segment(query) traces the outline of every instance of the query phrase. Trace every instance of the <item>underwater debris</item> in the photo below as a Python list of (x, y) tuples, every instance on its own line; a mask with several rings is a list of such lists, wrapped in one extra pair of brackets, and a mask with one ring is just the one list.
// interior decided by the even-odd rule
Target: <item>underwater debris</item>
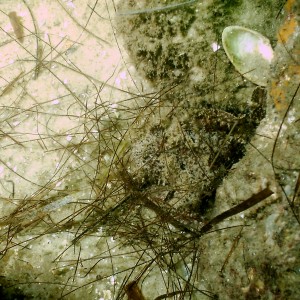
[(8, 15), (9, 18), (16, 37), (19, 42), (22, 43), (24, 42), (24, 31), (23, 26), (21, 20), (21, 18), (15, 13), (17, 12), (10, 12)]

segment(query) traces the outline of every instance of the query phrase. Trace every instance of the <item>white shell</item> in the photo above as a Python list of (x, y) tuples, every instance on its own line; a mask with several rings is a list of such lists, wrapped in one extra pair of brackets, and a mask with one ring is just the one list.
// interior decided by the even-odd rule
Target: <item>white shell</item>
[(250, 81), (261, 86), (266, 86), (269, 76), (270, 64), (273, 57), (273, 50), (268, 39), (259, 33), (255, 31), (239, 26), (229, 26), (224, 29), (222, 35), (222, 41), (224, 49), (229, 59), (235, 67), (237, 71)]

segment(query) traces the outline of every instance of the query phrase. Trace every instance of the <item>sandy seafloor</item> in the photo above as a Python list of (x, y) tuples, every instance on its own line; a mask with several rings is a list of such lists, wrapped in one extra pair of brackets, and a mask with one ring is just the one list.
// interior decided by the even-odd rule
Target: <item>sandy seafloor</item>
[[(110, 122), (123, 116), (124, 110), (133, 111), (142, 95), (158, 92), (156, 87), (142, 75), (129, 52), (119, 31), (126, 32), (127, 28), (117, 29), (116, 1), (47, 1), (0, 1), (0, 84), (1, 88), (0, 107), (0, 237), (0, 279), (2, 299), (96, 299), (107, 300), (128, 298), (122, 285), (132, 281), (149, 261), (149, 257), (158, 257), (158, 253), (144, 255), (143, 249), (126, 243), (119, 235), (103, 237), (104, 227), (96, 226), (78, 241), (73, 243), (89, 211), (86, 207), (94, 205), (99, 193), (114, 184), (118, 185), (118, 178), (110, 168), (118, 157), (125, 155), (128, 137), (118, 126), (130, 126), (130, 121), (124, 121), (114, 127)], [(246, 154), (232, 169), (219, 186), (210, 216), (216, 215), (257, 193), (268, 186), (275, 193), (256, 206), (222, 222), (215, 228), (228, 228), (202, 236), (195, 244), (197, 259), (184, 258), (178, 253), (175, 270), (154, 261), (138, 283), (142, 295), (130, 299), (208, 299), (215, 295), (222, 299), (300, 299), (300, 235), (299, 226), (300, 138), (300, 94), (298, 90), (300, 81), (299, 4), (294, 1), (288, 1), (280, 15), (279, 27), (272, 37), (275, 54), (267, 90), (266, 116), (261, 122), (250, 144), (246, 146)], [(8, 15), (14, 11), (23, 24), (24, 38), (17, 38)], [(237, 11), (243, 26), (250, 26), (252, 19), (244, 12)], [(189, 293), (182, 282), (192, 282), (199, 292)], [(256, 25), (263, 20), (257, 11)], [(207, 4), (195, 3), (200, 11)], [(165, 6), (167, 1), (156, 1)], [(201, 80), (195, 74), (193, 80)]]

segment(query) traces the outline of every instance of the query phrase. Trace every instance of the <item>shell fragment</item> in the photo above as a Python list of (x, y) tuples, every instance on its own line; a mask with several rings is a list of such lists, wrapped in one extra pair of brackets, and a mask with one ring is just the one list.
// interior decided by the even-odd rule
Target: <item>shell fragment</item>
[(229, 59), (235, 67), (237, 71), (250, 81), (261, 86), (266, 86), (269, 77), (270, 65), (273, 58), (273, 50), (268, 39), (259, 33), (250, 29), (239, 26), (229, 26), (224, 29), (222, 35), (222, 41), (224, 49)]

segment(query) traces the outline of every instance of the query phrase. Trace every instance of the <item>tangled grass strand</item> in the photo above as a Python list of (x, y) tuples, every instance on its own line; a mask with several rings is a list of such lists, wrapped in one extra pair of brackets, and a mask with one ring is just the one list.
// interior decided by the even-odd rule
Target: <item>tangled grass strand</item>
[(143, 14), (148, 14), (163, 11), (167, 10), (171, 10), (180, 8), (184, 6), (193, 4), (199, 1), (200, 0), (190, 0), (182, 3), (171, 4), (169, 5), (159, 7), (140, 9), (141, 10), (126, 11), (122, 11), (117, 13), (118, 16), (129, 16)]

